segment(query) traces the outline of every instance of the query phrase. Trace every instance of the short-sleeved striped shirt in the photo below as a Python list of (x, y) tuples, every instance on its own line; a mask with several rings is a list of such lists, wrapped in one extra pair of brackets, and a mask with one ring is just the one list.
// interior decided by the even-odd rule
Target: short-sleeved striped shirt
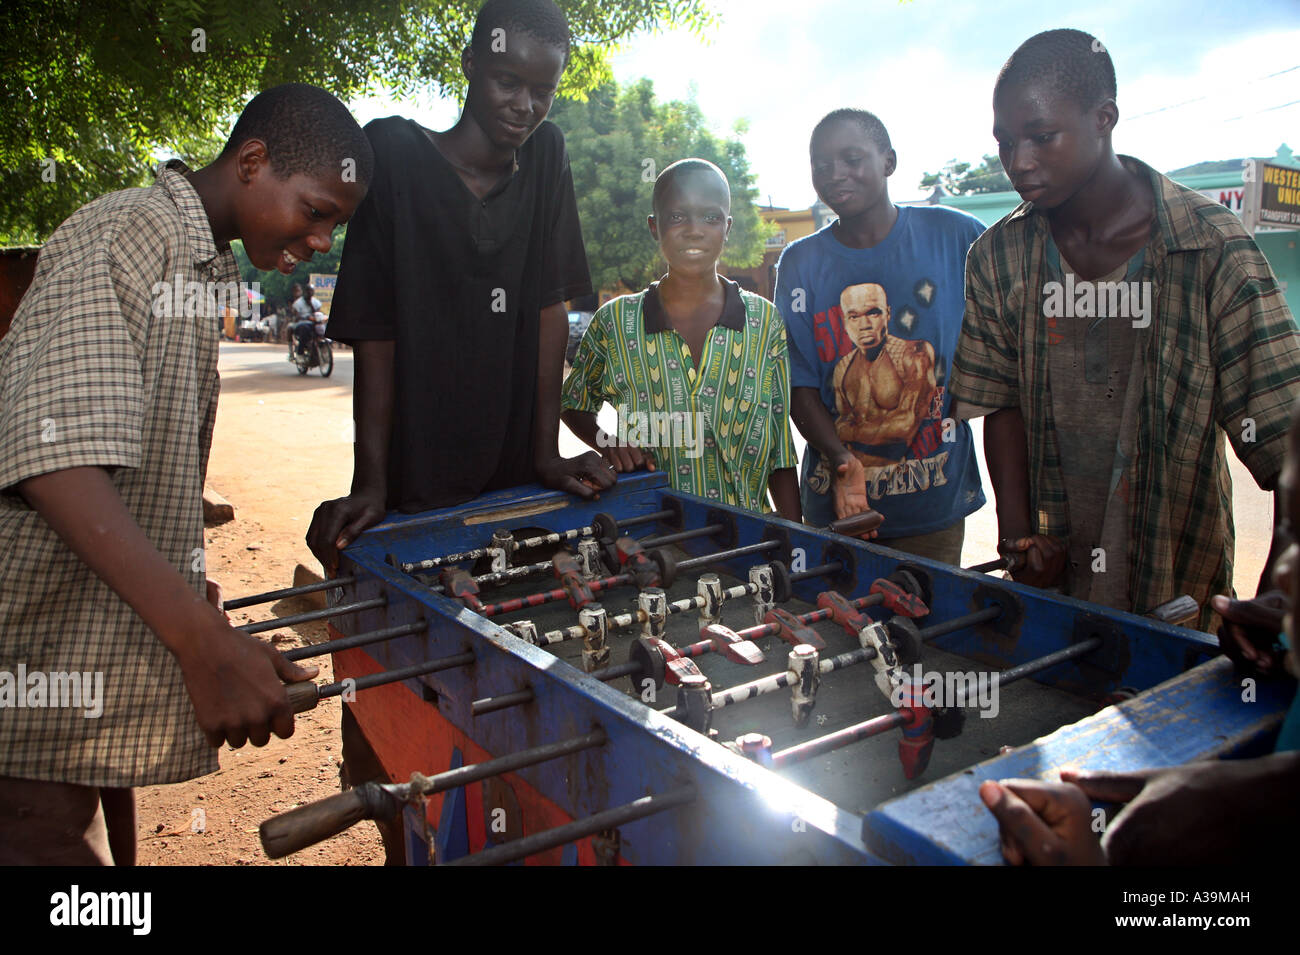
[(677, 490), (757, 511), (768, 511), (767, 484), (773, 470), (798, 466), (789, 426), (789, 369), (784, 323), (772, 303), (724, 279), (725, 302), (721, 318), (707, 336), (698, 370), (685, 339), (671, 327), (659, 299), (657, 282), (644, 292), (615, 299), (598, 309), (581, 343), (562, 393), (562, 407), (596, 413), (606, 401), (618, 410), (618, 439), (650, 450)]
[[(1132, 157), (1120, 157), (1127, 167), (1149, 177), (1155, 197), (1156, 219), (1138, 280), (1152, 283), (1150, 326), (1137, 329), (1142, 361), (1141, 395), (1135, 452), (1127, 474), (1130, 489), (1129, 592), (1134, 612), (1144, 612), (1184, 592), (1202, 606), (1200, 625), (1207, 630), (1216, 624), (1209, 597), (1231, 592), (1233, 550), (1230, 484), (1223, 434), (1261, 487), (1272, 490), (1284, 458), (1289, 420), (1300, 389), (1300, 334), (1266, 259), (1230, 210), (1177, 184)], [(1020, 407), (1028, 439), (1029, 501), (1037, 532), (1067, 538), (1071, 526), (1052, 414), (1052, 389), (1069, 389), (1070, 383), (1049, 380), (1045, 297), (1051, 277), (1047, 253), (1050, 226), (1043, 212), (1026, 202), (986, 232), (972, 247), (967, 264), (967, 304), (951, 387), (955, 399), (982, 408)]]
[(204, 593), (202, 492), (219, 394), (216, 296), (234, 291), (239, 277), (230, 251), (218, 252), (202, 202), (177, 162), (161, 168), (152, 187), (115, 192), (86, 205), (61, 225), (40, 252), (36, 275), (0, 348), (0, 550), (6, 557), (0, 580), (0, 776), (121, 787), (180, 781), (217, 770), (217, 754), (200, 731), (176, 660), (130, 608), (83, 564), (14, 490), (22, 480), (83, 465), (105, 467), (136, 524), (197, 592)]

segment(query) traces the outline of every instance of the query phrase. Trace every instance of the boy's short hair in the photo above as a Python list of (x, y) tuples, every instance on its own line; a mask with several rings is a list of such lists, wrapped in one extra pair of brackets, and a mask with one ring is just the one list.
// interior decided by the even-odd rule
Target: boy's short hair
[(828, 126), (834, 123), (844, 121), (857, 123), (882, 155), (893, 148), (889, 135), (884, 125), (876, 115), (865, 110), (852, 108), (841, 108), (826, 114), (814, 127), (810, 140), (810, 144)]
[(561, 50), (566, 66), (570, 58), (571, 35), (565, 15), (552, 0), (487, 0), (478, 12), (470, 41), (471, 50), (477, 53), (488, 53), (492, 51), (493, 31), (500, 28), (508, 33), (518, 31)]
[(326, 91), (308, 84), (290, 83), (269, 88), (253, 98), (240, 115), (222, 152), (223, 157), (236, 151), (248, 140), (257, 139), (265, 143), (272, 170), (282, 180), (298, 174), (317, 176), (324, 172), (342, 176), (345, 160), (354, 160), (357, 181), (368, 185), (373, 172), (373, 152), (366, 135), (343, 103)]
[(686, 158), (675, 162), (664, 168), (655, 179), (652, 196), (652, 209), (657, 210), (663, 196), (674, 179), (683, 173), (698, 172), (706, 172), (716, 174), (721, 180), (728, 197), (728, 209), (730, 205), (730, 187), (726, 175), (716, 164), (702, 158)]
[(1006, 87), (1044, 84), (1048, 90), (1076, 104), (1083, 110), (1093, 109), (1106, 100), (1117, 98), (1117, 87), (1113, 63), (1107, 50), (1096, 38), (1085, 32), (1073, 29), (1056, 29), (1037, 34), (1021, 44), (1001, 68), (995, 85), (994, 100)]

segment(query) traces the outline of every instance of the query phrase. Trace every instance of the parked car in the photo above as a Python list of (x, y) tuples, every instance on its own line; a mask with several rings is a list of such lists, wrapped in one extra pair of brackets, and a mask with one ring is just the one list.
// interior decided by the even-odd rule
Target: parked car
[(572, 366), (580, 342), (595, 313), (588, 311), (568, 311), (569, 328), (568, 341), (566, 352), (566, 362)]

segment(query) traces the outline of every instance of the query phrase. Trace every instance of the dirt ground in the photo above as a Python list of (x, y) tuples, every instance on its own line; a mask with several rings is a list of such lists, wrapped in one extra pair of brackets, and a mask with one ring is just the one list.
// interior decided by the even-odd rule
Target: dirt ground
[[(221, 583), (227, 599), (291, 586), (297, 563), (320, 570), (303, 539), (317, 503), (347, 493), (352, 470), (352, 354), (337, 348), (334, 375), (324, 380), (314, 371), (300, 378), (281, 344), (221, 343), (222, 390), (207, 483), (235, 504), (236, 521), (207, 530), (208, 575)], [(222, 749), (220, 772), (183, 784), (138, 790), (139, 865), (270, 865), (258, 842), (257, 827), (267, 816), (337, 793), (340, 756), (339, 703), (328, 699), (318, 709), (298, 716), (295, 735), (262, 748)], [(1271, 498), (1257, 489), (1232, 455), (1237, 547), (1237, 591), (1252, 594), (1271, 536)], [(381, 865), (385, 856), (374, 824), (364, 823), (335, 838), (284, 860), (284, 864)], [(996, 522), (991, 503), (968, 519), (963, 561), (966, 566), (995, 556)], [(294, 613), (310, 608), (300, 599), (233, 611), (231, 617), (236, 624)], [(315, 622), (279, 631), (272, 638), (282, 650), (325, 640), (325, 626)], [(583, 448), (566, 430), (561, 437), (561, 452), (571, 456)], [(331, 682), (329, 656), (313, 661), (322, 667), (317, 682)], [(980, 464), (989, 498), (987, 472)]]

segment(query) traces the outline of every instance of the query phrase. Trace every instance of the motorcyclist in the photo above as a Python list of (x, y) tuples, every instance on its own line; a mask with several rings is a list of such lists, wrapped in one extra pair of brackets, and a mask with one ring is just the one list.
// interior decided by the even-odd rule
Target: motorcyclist
[(304, 354), (308, 345), (316, 333), (316, 324), (324, 322), (324, 317), (319, 313), (323, 303), (312, 295), (310, 285), (305, 286), (296, 282), (293, 287), (294, 296), (292, 306), (295, 319), (292, 330), (296, 343), (296, 354)]

